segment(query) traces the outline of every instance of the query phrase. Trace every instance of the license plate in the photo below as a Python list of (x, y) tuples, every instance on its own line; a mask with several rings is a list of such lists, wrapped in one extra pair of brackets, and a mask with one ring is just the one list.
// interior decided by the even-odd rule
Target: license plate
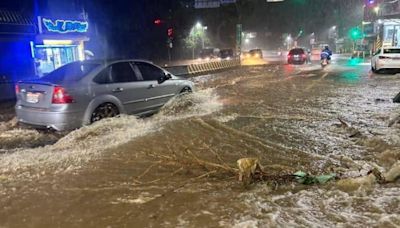
[(27, 94), (26, 101), (29, 103), (38, 103), (39, 101), (40, 94), (39, 93), (35, 93), (29, 92)]

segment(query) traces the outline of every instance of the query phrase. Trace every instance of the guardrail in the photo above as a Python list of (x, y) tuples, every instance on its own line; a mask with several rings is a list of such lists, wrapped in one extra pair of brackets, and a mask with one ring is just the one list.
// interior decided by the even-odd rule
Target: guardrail
[(165, 67), (165, 69), (169, 71), (173, 74), (177, 76), (191, 76), (203, 73), (214, 72), (219, 70), (231, 68), (240, 66), (240, 60), (223, 60), (221, 61), (212, 61), (204, 63), (194, 64), (190, 64), (185, 66), (181, 66)]

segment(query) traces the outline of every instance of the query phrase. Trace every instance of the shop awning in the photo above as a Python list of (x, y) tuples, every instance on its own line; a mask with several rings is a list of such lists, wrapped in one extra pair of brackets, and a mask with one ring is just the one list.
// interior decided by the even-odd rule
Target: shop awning
[(22, 13), (17, 11), (13, 11), (4, 9), (0, 9), (0, 36), (5, 34), (8, 35), (34, 35), (36, 31), (36, 26), (34, 22), (33, 18), (30, 17)]

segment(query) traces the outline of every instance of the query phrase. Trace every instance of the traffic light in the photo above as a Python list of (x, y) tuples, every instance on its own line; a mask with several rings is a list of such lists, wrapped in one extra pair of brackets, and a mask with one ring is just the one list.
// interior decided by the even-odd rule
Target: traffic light
[(167, 35), (170, 39), (171, 38), (174, 36), (174, 32), (173, 27), (172, 29), (171, 27), (167, 29)]
[(350, 38), (353, 40), (361, 39), (363, 35), (362, 34), (361, 30), (357, 27), (353, 27), (355, 28), (350, 29), (349, 34)]
[(155, 19), (154, 22), (155, 25), (161, 25), (162, 22), (161, 19)]

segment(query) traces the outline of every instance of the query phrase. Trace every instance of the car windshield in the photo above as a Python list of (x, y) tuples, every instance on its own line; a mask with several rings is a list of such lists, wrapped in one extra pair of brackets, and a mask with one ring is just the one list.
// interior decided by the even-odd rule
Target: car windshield
[(74, 63), (67, 64), (53, 71), (40, 79), (47, 82), (55, 83), (79, 81), (80, 80), (94, 69), (100, 65), (100, 64), (93, 63), (77, 62), (72, 62)]
[(383, 53), (386, 54), (400, 54), (400, 48), (395, 48), (397, 49), (391, 48), (393, 49), (384, 49)]
[(302, 49), (293, 49), (288, 53), (292, 55), (304, 54), (304, 50)]

